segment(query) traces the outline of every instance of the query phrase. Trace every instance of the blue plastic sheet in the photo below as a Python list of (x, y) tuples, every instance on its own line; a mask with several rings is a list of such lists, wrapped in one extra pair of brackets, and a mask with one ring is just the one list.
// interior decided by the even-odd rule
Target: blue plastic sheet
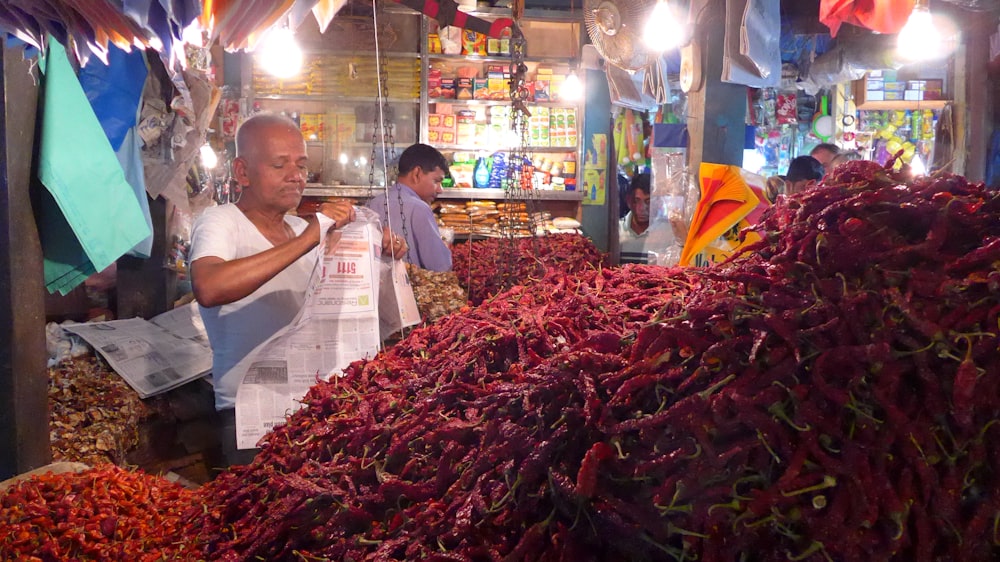
[(107, 65), (96, 62), (80, 69), (79, 81), (112, 147), (116, 151), (120, 148), (127, 133), (136, 123), (136, 117), (146, 77), (148, 73), (144, 53), (137, 48), (129, 53), (109, 44), (108, 61)]
[(137, 125), (129, 129), (121, 146), (116, 152), (117, 157), (122, 167), (126, 179), (132, 188), (151, 234), (139, 243), (127, 253), (131, 256), (142, 258), (150, 258), (153, 242), (152, 231), (153, 227), (149, 209), (149, 203), (146, 188), (141, 146), (141, 139), (137, 131)]

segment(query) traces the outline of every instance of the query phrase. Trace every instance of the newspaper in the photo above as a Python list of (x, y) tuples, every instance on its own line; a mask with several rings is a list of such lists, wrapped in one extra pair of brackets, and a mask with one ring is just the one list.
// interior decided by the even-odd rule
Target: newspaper
[(112, 369), (124, 379), (143, 399), (160, 394), (203, 376), (211, 371), (212, 363), (212, 353), (195, 302), (158, 316), (149, 321), (139, 318), (65, 325), (64, 329), (81, 337), (106, 359)]
[(377, 215), (372, 211), (358, 208), (357, 220), (338, 230), (331, 229), (332, 221), (319, 213), (321, 231), (326, 232), (319, 247), (319, 259), (307, 289), (303, 308), (292, 323), (256, 348), (233, 368), (244, 373), (236, 398), (237, 448), (242, 449), (253, 448), (264, 434), (286, 421), (286, 416), (301, 407), (300, 399), (319, 379), (326, 380), (356, 360), (375, 355), (380, 349), (379, 314), (380, 245), (381, 233)]

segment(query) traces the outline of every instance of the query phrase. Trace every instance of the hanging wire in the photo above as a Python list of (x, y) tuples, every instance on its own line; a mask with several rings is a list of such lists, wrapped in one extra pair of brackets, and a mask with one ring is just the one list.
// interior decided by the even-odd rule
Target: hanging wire
[[(396, 156), (394, 128), (391, 118), (387, 119), (389, 101), (386, 56), (381, 43), (380, 34), (386, 32), (388, 25), (383, 26), (380, 22), (380, 16), (384, 15), (382, 8), (384, 1), (372, 0), (373, 24), (377, 86), (376, 109), (373, 123), (371, 161), (369, 171), (369, 198), (374, 197), (375, 171), (377, 156), (376, 150), (380, 147), (383, 166), (384, 182), (381, 196), (385, 198), (386, 208), (386, 227), (394, 233), (392, 214), (389, 210), (389, 189), (396, 183), (395, 165), (389, 163), (395, 161)], [(400, 229), (404, 240), (408, 239), (406, 223), (401, 190), (397, 191), (400, 214)], [(393, 280), (398, 275), (397, 267), (403, 267), (403, 277), (409, 277), (401, 260), (390, 259)], [(407, 261), (411, 261), (410, 252), (412, 248), (407, 247)], [(400, 329), (403, 336), (408, 331), (405, 327)]]
[[(369, 174), (369, 197), (373, 197), (377, 156), (376, 149), (380, 146), (384, 172), (383, 194), (386, 204), (386, 226), (393, 231), (393, 218), (389, 212), (389, 190), (395, 183), (396, 175), (390, 162), (395, 160), (395, 142), (392, 123), (387, 123), (386, 116), (388, 103), (388, 84), (386, 68), (386, 56), (380, 41), (380, 30), (384, 30), (379, 20), (382, 14), (382, 4), (377, 0), (372, 0), (377, 89), (376, 108), (373, 124), (371, 160)], [(400, 227), (404, 240), (408, 238), (401, 191), (399, 191)], [(410, 259), (410, 248), (407, 249), (407, 258)]]

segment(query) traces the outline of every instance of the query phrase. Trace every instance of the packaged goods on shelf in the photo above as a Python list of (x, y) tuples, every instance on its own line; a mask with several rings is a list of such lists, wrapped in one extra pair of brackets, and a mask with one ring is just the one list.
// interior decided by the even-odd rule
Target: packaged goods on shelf
[(462, 55), (468, 55), (485, 56), (487, 53), (487, 39), (486, 35), (470, 30), (462, 30)]
[(440, 97), (444, 99), (455, 99), (456, 95), (456, 86), (454, 78), (441, 78), (441, 86)]
[(432, 98), (438, 98), (442, 97), (442, 86), (441, 82), (442, 78), (442, 71), (439, 69), (432, 68), (428, 70), (427, 86), (428, 92), (428, 96)]
[(300, 116), (300, 128), (304, 138), (308, 141), (320, 141), (324, 140), (325, 126), (323, 114), (315, 113), (302, 113)]
[(473, 78), (473, 99), (480, 100), (489, 99), (489, 83), (487, 78)]

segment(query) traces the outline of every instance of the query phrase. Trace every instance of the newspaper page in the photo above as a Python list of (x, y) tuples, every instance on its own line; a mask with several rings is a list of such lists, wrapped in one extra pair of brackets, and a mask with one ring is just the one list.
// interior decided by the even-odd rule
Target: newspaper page
[(421, 320), (412, 285), (404, 261), (391, 260), (382, 260), (380, 267), (380, 280), (379, 307), (380, 333), (383, 340), (405, 328), (419, 324)]
[(319, 259), (309, 284), (303, 307), (293, 322), (256, 348), (234, 368), (244, 373), (236, 398), (237, 447), (241, 449), (253, 448), (261, 437), (276, 426), (285, 423), (286, 417), (301, 406), (299, 401), (318, 379), (326, 380), (354, 361), (376, 355), (380, 346), (378, 298), (379, 290), (379, 261), (381, 232), (376, 214), (366, 209), (356, 208), (357, 220), (338, 230), (331, 229), (332, 221), (319, 213), (321, 231), (326, 231), (318, 250)]
[(185, 305), (180, 306), (150, 319), (151, 322), (178, 337), (191, 340), (202, 344), (207, 347), (211, 346), (199, 310), (197, 302), (193, 301)]
[[(118, 374), (144, 399), (167, 391), (203, 376), (212, 370), (212, 350), (196, 336), (179, 335), (149, 321), (139, 318), (121, 320), (65, 325), (64, 329), (81, 337), (104, 357), (114, 371)], [(191, 314), (190, 310), (182, 311), (168, 317), (171, 323), (177, 323), (186, 315)]]

